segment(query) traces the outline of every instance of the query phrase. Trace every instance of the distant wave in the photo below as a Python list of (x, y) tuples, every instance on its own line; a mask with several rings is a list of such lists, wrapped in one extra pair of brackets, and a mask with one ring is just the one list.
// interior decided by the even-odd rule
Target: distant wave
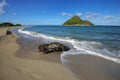
[[(101, 57), (115, 62), (120, 63), (120, 58), (119, 60), (120, 55), (120, 51), (110, 51), (106, 48), (103, 46), (105, 45), (99, 42), (87, 41), (80, 41), (73, 39), (72, 39), (69, 37), (57, 37), (45, 35), (43, 34), (30, 31), (24, 30), (24, 28), (22, 28), (18, 30), (18, 32), (32, 36), (37, 37), (41, 37), (47, 39), (58, 41), (61, 42), (59, 41), (67, 42), (71, 44), (72, 44), (74, 49), (72, 49), (69, 51), (65, 52), (61, 55), (61, 59), (64, 59), (62, 57), (69, 54), (71, 55), (82, 54), (87, 54)], [(112, 54), (115, 53), (117, 54)]]

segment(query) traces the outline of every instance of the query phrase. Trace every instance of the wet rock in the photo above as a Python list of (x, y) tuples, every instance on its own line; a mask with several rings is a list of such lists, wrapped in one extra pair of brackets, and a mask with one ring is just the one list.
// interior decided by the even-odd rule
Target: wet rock
[(11, 35), (13, 33), (11, 31), (7, 30), (6, 33), (6, 35)]
[(70, 48), (66, 46), (63, 45), (63, 44), (56, 42), (52, 42), (52, 43), (40, 45), (38, 48), (39, 51), (47, 54), (49, 53), (56, 52), (61, 52), (70, 50)]

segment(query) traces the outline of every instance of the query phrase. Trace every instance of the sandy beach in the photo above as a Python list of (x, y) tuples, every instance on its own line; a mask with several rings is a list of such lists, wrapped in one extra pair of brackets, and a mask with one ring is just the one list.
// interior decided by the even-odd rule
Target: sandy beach
[(0, 0), (0, 80), (120, 80), (120, 8), (120, 0)]
[[(11, 35), (5, 35), (7, 28), (0, 28), (0, 32), (2, 37), (2, 40), (0, 40), (0, 80), (120, 80), (120, 64), (114, 62), (100, 57), (89, 55), (77, 54), (79, 55), (66, 55), (63, 57), (64, 61), (64, 64), (62, 64), (60, 56), (62, 54), (58, 53), (46, 54), (40, 53), (37, 49), (38, 45), (41, 44), (41, 39), (36, 40), (32, 39), (33, 40), (26, 39), (19, 36), (13, 32), (13, 34)], [(15, 29), (13, 28), (8, 28), (10, 29)]]
[[(5, 36), (3, 40), (0, 41), (0, 80), (77, 80), (77, 78), (62, 64), (60, 60), (60, 56), (55, 54), (45, 55), (42, 54), (42, 53), (27, 51), (25, 51), (25, 46), (22, 48), (17, 42), (17, 41), (20, 37), (17, 35), (13, 33), (12, 35), (6, 36)], [(3, 35), (5, 35), (5, 30), (6, 32), (7, 28), (0, 28), (0, 33)], [(20, 52), (22, 55), (23, 56), (19, 56)], [(31, 53), (30, 54), (30, 55), (27, 54)], [(23, 43), (24, 45), (24, 40)], [(25, 57), (24, 55), (25, 52)], [(37, 60), (36, 58), (37, 56)], [(22, 45), (22, 42), (21, 43)], [(32, 54), (34, 55), (31, 55)]]

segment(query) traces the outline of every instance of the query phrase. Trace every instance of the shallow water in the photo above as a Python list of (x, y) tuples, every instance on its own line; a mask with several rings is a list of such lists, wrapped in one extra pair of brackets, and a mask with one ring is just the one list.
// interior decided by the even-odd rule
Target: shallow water
[[(24, 38), (31, 40), (37, 40), (35, 39), (42, 41), (39, 43), (47, 43), (56, 41), (59, 42), (63, 43), (65, 45), (69, 46), (71, 50), (63, 53), (61, 56), (61, 59), (62, 63), (66, 65), (79, 79), (86, 80), (95, 80), (98, 78), (94, 76), (99, 76), (99, 77), (100, 80), (102, 79), (109, 80), (118, 80), (120, 79), (119, 75), (120, 76), (119, 72), (120, 70), (119, 68), (120, 64), (120, 31), (119, 33), (120, 27), (116, 26), (103, 26), (85, 27), (75, 27), (53, 26), (28, 26), (17, 30), (17, 33)], [(94, 56), (96, 57), (81, 57), (81, 55)], [(79, 69), (79, 67), (83, 68), (83, 70)], [(92, 70), (94, 70), (97, 72), (92, 72)], [(98, 58), (97, 57), (97, 56), (101, 57), (100, 59)], [(89, 75), (86, 74), (90, 73), (89, 74)], [(87, 77), (87, 79), (84, 78)], [(100, 77), (104, 77), (102, 78), (100, 78)], [(95, 70), (94, 68), (95, 66)], [(91, 73), (91, 77), (90, 75)]]
[[(66, 42), (72, 45), (74, 49), (79, 50), (79, 52), (74, 52), (74, 54), (81, 54), (81, 52), (85, 52), (83, 53), (88, 54), (99, 56), (119, 63), (120, 62), (119, 58), (120, 58), (120, 27), (118, 26), (103, 26), (85, 27), (76, 27), (72, 26), (68, 27), (60, 26), (28, 26), (21, 29), (19, 29), (19, 32), (23, 34), (26, 34), (27, 36), (24, 35), (27, 38), (34, 37), (39, 38), (44, 38), (44, 42), (50, 42), (57, 41), (61, 42), (66, 43)], [(64, 53), (67, 54), (67, 52)], [(72, 52), (71, 53), (72, 55)], [(29, 37), (28, 36), (29, 35)]]

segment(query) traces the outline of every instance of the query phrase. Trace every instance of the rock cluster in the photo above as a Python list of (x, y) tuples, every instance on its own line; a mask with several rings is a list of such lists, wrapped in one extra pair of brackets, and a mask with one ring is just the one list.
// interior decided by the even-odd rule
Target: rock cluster
[(55, 52), (59, 52), (66, 51), (70, 50), (70, 48), (66, 46), (63, 45), (63, 44), (56, 42), (52, 42), (52, 43), (40, 45), (38, 48), (39, 51), (47, 54), (50, 53)]

